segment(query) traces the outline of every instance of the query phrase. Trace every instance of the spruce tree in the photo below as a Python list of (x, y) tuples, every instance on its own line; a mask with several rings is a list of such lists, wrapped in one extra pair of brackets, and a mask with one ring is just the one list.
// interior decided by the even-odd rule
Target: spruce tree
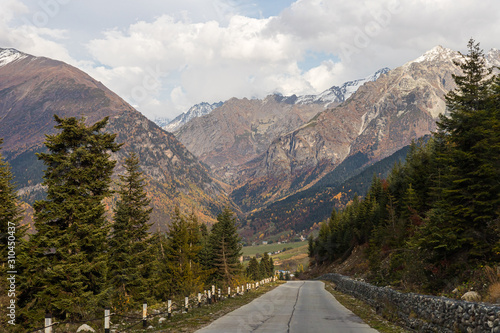
[(259, 280), (260, 278), (260, 267), (258, 262), (256, 258), (254, 257), (253, 256), (250, 260), (246, 270), (246, 276), (252, 280)]
[(454, 247), (458, 250), (468, 251), (473, 257), (485, 258), (491, 247), (490, 231), (487, 226), (498, 216), (499, 190), (498, 179), (498, 147), (498, 134), (493, 130), (495, 121), (498, 125), (498, 106), (491, 102), (491, 89), (492, 83), (489, 77), (491, 69), (487, 68), (483, 52), (475, 42), (471, 39), (468, 44), (469, 53), (463, 58), (463, 62), (458, 63), (464, 74), (454, 76), (457, 89), (449, 93), (446, 98), (449, 115), (440, 117), (438, 137), (445, 140), (449, 148), (442, 157), (449, 165), (444, 176), (445, 188), (442, 192), (443, 197), (438, 206), (443, 210), (444, 218), (449, 227), (457, 236)]
[(177, 207), (174, 212), (170, 226), (167, 235), (167, 239), (165, 251), (166, 257), (166, 275), (171, 284), (169, 291), (170, 296), (179, 294), (186, 295), (201, 289), (204, 281), (205, 275), (201, 266), (198, 262), (198, 255), (201, 248), (199, 245), (200, 241), (199, 228), (197, 220), (193, 214), (188, 217), (184, 216)]
[(241, 266), (239, 259), (242, 254), (241, 249), (240, 239), (237, 233), (236, 221), (231, 210), (229, 208), (225, 208), (223, 212), (217, 216), (218, 223), (217, 221), (212, 228), (210, 238), (210, 246), (213, 252), (212, 265), (215, 271), (213, 274), (214, 280), (222, 282), (226, 286), (231, 285), (237, 275), (241, 270)]
[(271, 275), (270, 270), (270, 258), (268, 253), (266, 252), (264, 252), (263, 256), (260, 261), (259, 265), (260, 273), (261, 271), (260, 277), (263, 278), (269, 277)]
[[(21, 217), (21, 210), (18, 204), (14, 181), (9, 164), (4, 159), (0, 152), (0, 289), (4, 292), (1, 304), (0, 314), (2, 318), (1, 322), (5, 327), (10, 326), (5, 323), (10, 319), (7, 315), (7, 308), (8, 304), (2, 301), (9, 301), (10, 297), (7, 299), (7, 292), (10, 288), (7, 278), (7, 271), (22, 271), (17, 255), (23, 252), (23, 237), (27, 228), (20, 225)], [(0, 137), (0, 146), (3, 140)]]
[[(18, 253), (20, 249), (16, 249), (24, 234), (25, 228), (21, 227), (19, 223), (21, 219), (21, 209), (18, 204), (14, 181), (10, 166), (4, 159), (4, 158), (0, 151), (0, 253), (1, 257), (0, 261), (2, 269), (2, 275), (5, 270), (5, 264), (7, 263), (9, 247), (13, 248), (11, 252)], [(0, 146), (4, 140), (0, 138)], [(14, 242), (14, 244), (9, 245), (9, 242)], [(7, 270), (17, 270), (15, 268)]]
[(108, 117), (87, 127), (82, 119), (72, 118), (62, 118), (54, 116), (57, 123), (55, 128), (60, 130), (59, 134), (47, 135), (45, 144), (49, 152), (38, 154), (38, 158), (42, 160), (46, 166), (43, 184), (47, 187), (47, 200), (37, 201), (34, 206), (34, 222), (36, 233), (31, 237), (23, 254), (24, 269), (20, 286), (19, 304), (25, 308), (19, 317), (31, 323), (40, 323), (46, 310), (61, 319), (78, 319), (93, 315), (98, 308), (103, 306), (106, 289), (107, 257), (107, 239), (109, 232), (109, 224), (106, 220), (103, 199), (111, 195), (109, 187), (114, 166), (116, 162), (110, 159), (110, 152), (117, 152), (121, 146), (114, 142), (116, 135), (102, 132), (108, 121)]
[(146, 195), (144, 180), (140, 171), (139, 160), (135, 154), (131, 153), (124, 163), (126, 174), (119, 177), (121, 181), (118, 201), (114, 210), (114, 222), (109, 243), (109, 258), (108, 263), (112, 298), (115, 307), (122, 308), (126, 305), (131, 306), (146, 299), (149, 290), (146, 280), (150, 272), (151, 253), (149, 253), (149, 236), (148, 231), (150, 227), (149, 217), (152, 210), (149, 206), (150, 202)]

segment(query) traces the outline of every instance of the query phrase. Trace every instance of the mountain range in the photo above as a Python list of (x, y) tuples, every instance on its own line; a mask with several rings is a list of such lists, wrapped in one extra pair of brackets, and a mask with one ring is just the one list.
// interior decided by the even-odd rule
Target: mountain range
[[(349, 176), (354, 176), (371, 165), (393, 154), (417, 139), (435, 131), (437, 118), (446, 111), (444, 95), (455, 87), (453, 76), (461, 73), (455, 63), (463, 58), (458, 52), (437, 46), (416, 59), (390, 71), (385, 70), (373, 81), (367, 80), (343, 101), (339, 100), (328, 104), (332, 99), (326, 99), (326, 108), (311, 109), (318, 97), (302, 98), (310, 104), (297, 103), (298, 98), (270, 96), (263, 100), (233, 100), (200, 119), (193, 119), (175, 133), (178, 139), (206, 164), (210, 166), (215, 175), (234, 186), (230, 197), (247, 215), (249, 223), (256, 222), (254, 216), (264, 217), (269, 223), (271, 215), (277, 213), (276, 207), (282, 199), (289, 201), (301, 192), (313, 197), (318, 195), (324, 189), (338, 184), (343, 180), (335, 170), (345, 162), (350, 166)], [(493, 49), (487, 53), (486, 58), (489, 66), (497, 66), (500, 62), (500, 51)], [(311, 107), (304, 111), (294, 111), (308, 121), (288, 123), (284, 119), (297, 119), (293, 111), (298, 105)], [(273, 131), (267, 130), (265, 140), (256, 141), (259, 126), (270, 123)], [(280, 211), (280, 219), (291, 218), (286, 214), (293, 214), (293, 219), (307, 218), (292, 210)], [(330, 213), (338, 193), (332, 193), (329, 199), (323, 197)], [(316, 217), (315, 222), (328, 216)], [(301, 201), (296, 201), (299, 207)]]
[[(405, 148), (414, 140), (433, 132), (439, 115), (446, 112), (445, 94), (455, 87), (453, 76), (460, 73), (456, 62), (463, 58), (458, 52), (438, 46), (415, 59), (391, 70), (385, 68), (364, 79), (347, 82), (339, 87), (333, 87), (318, 95), (302, 96), (270, 95), (263, 99), (232, 98), (222, 103), (201, 103), (170, 122), (172, 134), (156, 125), (103, 85), (78, 69), (61, 62), (41, 57), (34, 57), (12, 49), (0, 49), (0, 136), (5, 139), (2, 151), (13, 168), (21, 198), (29, 204), (43, 195), (42, 181), (43, 167), (33, 154), (43, 150), (44, 135), (55, 133), (52, 115), (84, 117), (89, 124), (109, 115), (110, 120), (107, 130), (118, 134), (117, 141), (124, 143), (123, 149), (112, 157), (118, 161), (117, 174), (123, 172), (122, 162), (129, 152), (134, 151), (139, 155), (154, 209), (153, 220), (161, 228), (168, 225), (169, 215), (176, 204), (185, 210), (194, 210), (203, 222), (212, 222), (223, 206), (231, 206), (242, 219), (242, 234), (249, 238), (261, 236), (268, 237), (291, 230), (300, 231), (328, 217), (333, 207), (345, 205), (355, 188), (362, 194), (371, 172), (382, 174), (394, 160), (402, 158)], [(486, 56), (489, 66), (500, 66), (500, 50), (490, 50)]]

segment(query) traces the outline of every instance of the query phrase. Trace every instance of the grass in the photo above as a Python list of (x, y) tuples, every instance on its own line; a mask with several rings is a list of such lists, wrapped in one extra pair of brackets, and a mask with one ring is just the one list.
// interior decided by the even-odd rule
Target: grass
[(327, 281), (323, 281), (325, 284), (325, 289), (331, 293), (336, 299), (341, 304), (363, 320), (366, 324), (382, 333), (405, 333), (409, 331), (395, 324), (390, 322), (376, 313), (372, 307), (362, 301), (351, 296), (339, 292), (334, 289), (334, 283)]
[(261, 245), (250, 246), (246, 246), (242, 248), (243, 256), (254, 256), (257, 254), (262, 254), (266, 252), (274, 252), (279, 250), (283, 250), (285, 248), (290, 248), (290, 247), (294, 249), (302, 246), (307, 245), (307, 242), (294, 242), (292, 243), (285, 243), (277, 244), (277, 243)]

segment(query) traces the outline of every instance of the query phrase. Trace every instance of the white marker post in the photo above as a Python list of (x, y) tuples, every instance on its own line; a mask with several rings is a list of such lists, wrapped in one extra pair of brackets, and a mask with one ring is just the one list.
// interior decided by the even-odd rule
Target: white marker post
[(143, 324), (143, 328), (147, 328), (147, 304), (145, 301), (143, 304), (143, 316), (142, 314), (143, 320), (142, 319)]
[(45, 328), (44, 333), (52, 333), (52, 315), (50, 314), (46, 314), (45, 317), (45, 322), (44, 326)]
[(108, 306), (104, 311), (104, 332), (106, 333), (110, 333), (110, 309)]

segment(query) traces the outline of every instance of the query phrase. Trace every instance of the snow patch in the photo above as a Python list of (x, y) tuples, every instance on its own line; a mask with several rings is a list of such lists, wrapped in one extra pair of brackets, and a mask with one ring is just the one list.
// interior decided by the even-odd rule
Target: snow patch
[(14, 49), (0, 49), (0, 67), (4, 66), (12, 62), (17, 61), (23, 59), (27, 57), (28, 56)]
[(346, 82), (340, 87), (334, 86), (318, 95), (308, 95), (302, 96), (297, 98), (295, 104), (324, 104), (325, 108), (336, 102), (342, 103), (349, 98), (353, 94), (357, 91), (359, 87), (368, 82), (372, 82), (377, 80), (382, 74), (386, 74), (391, 69), (387, 68), (382, 68), (373, 74), (369, 76), (364, 78)]
[(222, 106), (223, 102), (220, 102), (211, 104), (204, 102), (192, 106), (188, 111), (181, 114), (171, 121), (165, 126), (161, 128), (169, 132), (173, 132), (177, 130), (182, 126), (192, 119), (198, 117), (208, 114), (216, 108)]
[(451, 61), (461, 57), (460, 53), (451, 49), (442, 47), (440, 44), (425, 53), (416, 59), (410, 62), (411, 63), (418, 62), (416, 63), (425, 62), (447, 61)]

